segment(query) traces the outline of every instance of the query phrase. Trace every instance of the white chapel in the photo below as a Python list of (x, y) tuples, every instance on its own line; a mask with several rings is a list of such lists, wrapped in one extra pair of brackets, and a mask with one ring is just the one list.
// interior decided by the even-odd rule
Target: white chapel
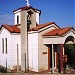
[[(27, 71), (40, 72), (47, 71), (58, 72), (59, 68), (57, 67), (60, 66), (60, 71), (62, 74), (64, 67), (63, 68), (64, 56), (67, 60), (66, 63), (68, 60), (68, 56), (69, 55), (65, 54), (65, 51), (64, 44), (73, 44), (75, 49), (75, 29), (73, 27), (69, 27), (61, 28), (54, 22), (49, 22), (42, 24), (40, 24), (40, 20), (41, 10), (39, 10), (30, 6), (23, 6), (25, 7), (18, 8), (18, 9), (13, 11), (15, 16), (15, 24), (13, 25), (3, 24), (0, 29), (0, 65), (1, 65), (12, 71), (17, 69), (24, 72)], [(67, 57), (65, 56), (67, 55)]]

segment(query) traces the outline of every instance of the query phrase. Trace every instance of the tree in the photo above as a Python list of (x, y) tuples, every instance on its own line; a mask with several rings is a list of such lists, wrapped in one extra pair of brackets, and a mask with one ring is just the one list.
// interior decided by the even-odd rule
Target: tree
[(65, 55), (67, 55), (68, 59), (67, 63), (70, 65), (75, 65), (75, 44), (65, 44), (64, 47), (65, 51)]

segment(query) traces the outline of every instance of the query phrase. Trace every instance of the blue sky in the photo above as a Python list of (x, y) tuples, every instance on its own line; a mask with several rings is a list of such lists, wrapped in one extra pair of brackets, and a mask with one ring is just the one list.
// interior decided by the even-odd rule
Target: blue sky
[[(40, 23), (53, 22), (54, 22), (61, 27), (73, 26), (75, 29), (75, 19), (74, 21), (75, 17), (75, 0), (28, 0), (30, 1), (30, 5), (33, 7), (41, 10)], [(0, 0), (0, 25), (5, 24), (14, 24), (14, 17), (13, 10), (14, 10), (20, 7), (26, 6), (26, 1), (24, 0)]]

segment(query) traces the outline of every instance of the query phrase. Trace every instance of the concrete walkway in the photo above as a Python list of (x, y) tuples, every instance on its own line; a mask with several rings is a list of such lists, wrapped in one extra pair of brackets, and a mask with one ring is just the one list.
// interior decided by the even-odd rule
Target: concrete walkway
[(75, 74), (35, 74), (31, 73), (33, 74), (29, 73), (0, 73), (0, 75), (75, 75)]
[(30, 72), (26, 73), (22, 72), (18, 73), (0, 73), (0, 75), (75, 75), (75, 70), (69, 70), (65, 71), (65, 74), (55, 73), (57, 74), (51, 74), (50, 72), (38, 73)]

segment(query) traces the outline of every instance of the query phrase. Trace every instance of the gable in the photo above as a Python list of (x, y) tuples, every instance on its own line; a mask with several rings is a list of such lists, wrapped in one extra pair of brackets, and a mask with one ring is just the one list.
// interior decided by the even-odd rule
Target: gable
[(1, 31), (3, 27), (4, 28), (10, 32), (11, 33), (20, 33), (20, 29), (16, 26), (6, 25), (2, 25), (1, 27)]
[(74, 29), (71, 27), (67, 27), (65, 28), (53, 29), (53, 30), (48, 32), (48, 33), (42, 35), (45, 36), (63, 36), (70, 32), (71, 30), (75, 33)]
[[(43, 44), (52, 44), (50, 43), (59, 44), (64, 44), (66, 39), (70, 36), (72, 36), (75, 40), (75, 31), (72, 27), (68, 27), (66, 28), (58, 29), (54, 29), (54, 30), (47, 32), (49, 33), (43, 34)], [(68, 42), (71, 43), (71, 41)], [(58, 41), (57, 42), (57, 40), (58, 40)]]
[(6, 29), (3, 27), (2, 27), (0, 31), (0, 36), (4, 37), (5, 36), (10, 36), (10, 32)]
[(70, 30), (66, 32), (63, 36), (73, 36), (75, 39), (75, 30), (74, 29), (70, 29)]
[(57, 29), (61, 28), (54, 23), (56, 22), (48, 22), (46, 23), (37, 25), (37, 26), (31, 29), (28, 30), (31, 31), (39, 31), (40, 32), (45, 30), (48, 29), (52, 30), (53, 29)]
[(14, 13), (18, 11), (18, 10), (22, 11), (23, 10), (27, 10), (31, 9), (36, 12), (38, 11), (41, 15), (41, 10), (39, 10), (30, 6), (24, 6), (26, 7), (21, 7), (16, 10), (13, 11)]

